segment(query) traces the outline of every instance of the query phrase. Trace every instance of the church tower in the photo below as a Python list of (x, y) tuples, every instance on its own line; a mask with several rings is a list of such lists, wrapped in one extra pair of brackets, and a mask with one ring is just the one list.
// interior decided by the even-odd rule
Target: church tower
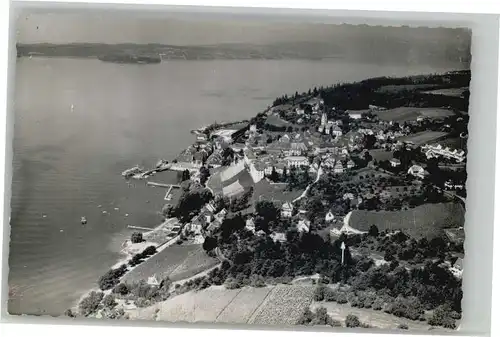
[(323, 112), (321, 120), (321, 124), (322, 126), (326, 126), (328, 122), (327, 116), (326, 112)]

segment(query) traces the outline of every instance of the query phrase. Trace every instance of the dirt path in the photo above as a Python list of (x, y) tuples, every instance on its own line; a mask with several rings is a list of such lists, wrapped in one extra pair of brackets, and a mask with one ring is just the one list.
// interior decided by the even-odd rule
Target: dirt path
[(352, 211), (350, 211), (344, 218), (343, 222), (345, 222), (340, 230), (341, 233), (356, 234), (362, 234), (367, 233), (351, 227), (349, 224), (349, 221), (352, 214)]
[(203, 271), (190, 277), (180, 280), (171, 283), (174, 288), (176, 284), (182, 285), (183, 284), (191, 280), (193, 280), (199, 277), (207, 276), (209, 272), (210, 272), (215, 269), (220, 267), (221, 265), (222, 264), (217, 264), (217, 265)]
[(318, 170), (316, 179), (310, 184), (309, 184), (301, 195), (292, 201), (292, 203), (298, 201), (307, 196), (308, 191), (309, 191), (311, 186), (319, 181), (320, 178), (323, 173), (323, 171), (321, 167)]

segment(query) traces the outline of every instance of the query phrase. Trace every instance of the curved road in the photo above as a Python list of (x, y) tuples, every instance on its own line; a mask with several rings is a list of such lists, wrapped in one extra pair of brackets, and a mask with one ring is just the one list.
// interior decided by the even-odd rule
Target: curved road
[(323, 173), (323, 171), (321, 167), (318, 170), (316, 179), (315, 180), (315, 181), (308, 185), (302, 194), (298, 197), (291, 202), (293, 203), (305, 197), (307, 194), (311, 186), (319, 181), (320, 178)]

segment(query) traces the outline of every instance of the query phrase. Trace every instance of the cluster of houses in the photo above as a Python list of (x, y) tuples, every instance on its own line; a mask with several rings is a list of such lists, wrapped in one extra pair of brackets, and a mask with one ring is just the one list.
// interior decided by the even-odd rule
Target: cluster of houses
[(226, 209), (217, 210), (213, 202), (213, 201), (202, 207), (202, 208), (197, 216), (193, 218), (191, 222), (185, 226), (185, 231), (190, 231), (194, 233), (194, 235), (204, 235), (212, 233), (220, 227), (225, 218), (228, 213)]
[(345, 158), (349, 152), (347, 147), (339, 147), (332, 143), (326, 143), (307, 131), (302, 133), (289, 134), (285, 133), (276, 141), (269, 144), (263, 148), (256, 146), (244, 146), (243, 151), (244, 155), (243, 159), (248, 168), (253, 181), (256, 183), (275, 172), (280, 175), (284, 174), (286, 169), (299, 168), (306, 168), (316, 171), (321, 164), (328, 169), (334, 169), (339, 173), (345, 172), (346, 164), (348, 169), (354, 167), (352, 160), (345, 164), (339, 159), (333, 157), (339, 155)]
[(465, 159), (465, 152), (462, 150), (458, 150), (456, 149), (452, 150), (439, 144), (435, 145), (426, 144), (421, 147), (421, 149), (425, 154), (428, 159), (433, 158), (443, 157), (448, 159), (452, 159), (459, 163), (463, 162)]

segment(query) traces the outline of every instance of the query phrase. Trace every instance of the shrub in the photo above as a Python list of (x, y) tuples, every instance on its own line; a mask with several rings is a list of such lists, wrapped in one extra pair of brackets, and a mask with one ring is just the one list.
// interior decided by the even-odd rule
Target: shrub
[(126, 273), (127, 269), (126, 265), (123, 265), (118, 268), (109, 270), (106, 274), (105, 274), (99, 278), (98, 283), (100, 289), (103, 290), (107, 290), (112, 288), (118, 284), (121, 277)]
[(107, 310), (105, 311), (104, 316), (109, 319), (119, 319), (125, 316), (125, 312), (123, 308), (117, 308), (119, 309), (115, 309)]
[(241, 287), (240, 283), (235, 279), (233, 278), (228, 278), (225, 283), (226, 290), (227, 289), (237, 289)]
[(131, 236), (131, 242), (134, 243), (139, 243), (143, 242), (143, 237), (142, 233), (138, 232), (133, 232)]
[(364, 308), (372, 308), (374, 301), (372, 298), (368, 297), (366, 297), (364, 302), (363, 303)]
[(304, 311), (302, 315), (299, 319), (297, 323), (297, 324), (302, 325), (307, 325), (311, 323), (314, 318), (314, 315), (312, 311), (311, 311), (308, 306)]
[(127, 285), (123, 283), (119, 283), (113, 290), (113, 292), (122, 295), (127, 295), (129, 292), (128, 286)]
[(327, 309), (323, 307), (320, 307), (316, 309), (314, 313), (314, 317), (311, 323), (314, 325), (330, 325), (331, 323), (331, 319), (327, 312)]
[(71, 309), (67, 309), (64, 313), (65, 316), (72, 318), (76, 317), (76, 316)]
[(373, 237), (377, 237), (379, 235), (379, 231), (377, 226), (375, 225), (371, 225), (369, 229), (369, 230), (368, 234)]
[(445, 305), (441, 305), (434, 310), (433, 315), (429, 318), (428, 323), (433, 326), (442, 326), (446, 328), (455, 329), (456, 327), (455, 320), (451, 317), (453, 316), (452, 312), (449, 307)]
[(199, 289), (205, 289), (209, 287), (210, 287), (211, 283), (206, 279), (203, 279), (203, 282), (202, 280), (199, 286)]
[(344, 292), (340, 292), (337, 296), (337, 303), (342, 304), (344, 304), (348, 302), (347, 300), (347, 296)]
[(103, 305), (107, 308), (111, 309), (115, 307), (117, 303), (115, 301), (115, 296), (111, 294), (107, 295), (106, 295), (103, 300)]
[(384, 301), (380, 298), (376, 298), (372, 305), (372, 309), (377, 311), (382, 310), (382, 309), (384, 305)]
[(135, 298), (142, 298), (148, 300), (155, 300), (160, 299), (160, 295), (158, 287), (147, 284), (145, 281), (140, 281), (142, 282), (135, 283), (129, 286), (130, 292)]
[(79, 309), (81, 314), (85, 316), (87, 316), (97, 311), (98, 308), (100, 303), (104, 296), (103, 292), (98, 292), (92, 291), (87, 297), (83, 298), (81, 302), (79, 304)]
[(148, 246), (142, 253), (144, 257), (147, 257), (155, 254), (157, 251), (155, 246)]
[(336, 291), (329, 288), (326, 288), (324, 294), (324, 300), (328, 302), (336, 302), (337, 300), (338, 294)]
[(259, 275), (252, 275), (250, 283), (252, 287), (263, 287), (266, 285), (263, 277)]
[(423, 308), (419, 300), (415, 297), (405, 298), (398, 296), (392, 305), (388, 309), (390, 313), (398, 317), (405, 317), (414, 320), (418, 320), (424, 312)]
[(134, 303), (135, 305), (140, 308), (149, 306), (151, 303), (150, 301), (144, 298), (140, 297), (134, 301)]
[(350, 305), (353, 307), (358, 307), (362, 308), (363, 306), (363, 305), (360, 300), (359, 297), (355, 296), (357, 297), (352, 298), (350, 302)]
[(331, 319), (331, 326), (334, 327), (341, 327), (342, 325), (341, 321), (333, 319)]
[(355, 328), (360, 326), (361, 324), (358, 317), (355, 315), (350, 314), (346, 316), (345, 323), (346, 327), (351, 328)]
[(155, 254), (157, 251), (155, 246), (148, 246), (144, 251), (133, 256), (133, 257), (129, 263), (132, 267), (133, 266), (140, 264), (143, 260), (143, 259)]
[(318, 285), (315, 290), (314, 295), (314, 300), (317, 301), (323, 301), (324, 299), (325, 288), (327, 288), (323, 285)]

